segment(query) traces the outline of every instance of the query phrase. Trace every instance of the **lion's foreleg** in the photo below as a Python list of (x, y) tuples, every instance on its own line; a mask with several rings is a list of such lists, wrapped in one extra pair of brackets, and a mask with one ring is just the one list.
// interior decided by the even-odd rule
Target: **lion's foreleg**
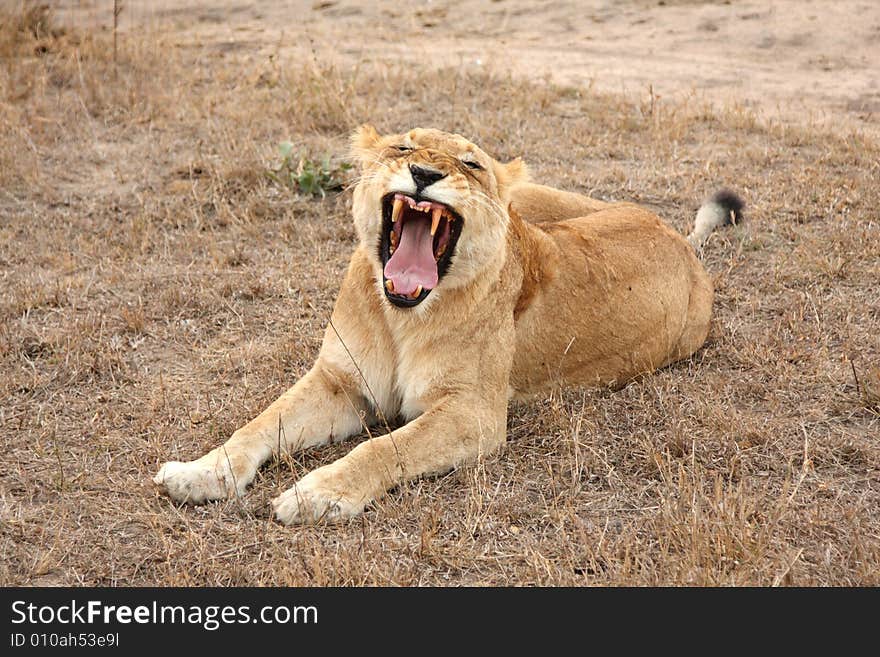
[(197, 460), (189, 462), (167, 462), (153, 479), (175, 500), (198, 503), (242, 493), (265, 461), (280, 451), (295, 451), (326, 443), (333, 439), (341, 440), (357, 432), (363, 424), (366, 405), (358, 389), (346, 377), (319, 361), (307, 374), (256, 418), (235, 432), (229, 440)]
[(483, 455), (494, 452), (503, 444), (506, 433), (506, 398), (491, 411), (482, 398), (439, 405), (398, 430), (363, 442), (344, 457), (326, 466), (314, 470), (273, 501), (277, 518), (285, 524), (344, 519), (360, 513), (366, 505), (400, 483), (424, 475), (445, 472), (458, 465), (475, 461)]

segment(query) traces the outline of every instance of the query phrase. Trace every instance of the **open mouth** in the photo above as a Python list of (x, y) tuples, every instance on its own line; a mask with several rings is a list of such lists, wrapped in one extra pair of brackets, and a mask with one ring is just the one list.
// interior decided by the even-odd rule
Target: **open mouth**
[(447, 270), (463, 224), (461, 216), (448, 206), (430, 199), (393, 192), (383, 197), (383, 226), (380, 244), (380, 257), (383, 267), (383, 283), (386, 296), (397, 307), (412, 307), (421, 303), (436, 286)]

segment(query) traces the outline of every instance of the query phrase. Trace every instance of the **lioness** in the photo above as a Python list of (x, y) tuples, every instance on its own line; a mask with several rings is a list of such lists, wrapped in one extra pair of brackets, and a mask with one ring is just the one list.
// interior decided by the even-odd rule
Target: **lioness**
[[(358, 239), (315, 365), (301, 380), (224, 444), (193, 462), (166, 462), (153, 480), (176, 501), (196, 503), (242, 494), (262, 464), (280, 450), (299, 450), (346, 438), (374, 426), (382, 428), (339, 460), (314, 470), (273, 501), (276, 517), (285, 524), (350, 518), (402, 481), (447, 470), (499, 449), (505, 440), (508, 399), (531, 395), (558, 384), (618, 384), (694, 353), (704, 343), (710, 323), (713, 287), (695, 252), (713, 230), (740, 211), (741, 201), (733, 193), (720, 193), (700, 209), (690, 244), (649, 211), (630, 204), (611, 204), (527, 182), (526, 168), (519, 159), (503, 165), (463, 137), (425, 128), (384, 137), (365, 125), (352, 136), (353, 152), (362, 172), (353, 194), (353, 213)], [(394, 419), (407, 422), (398, 429), (387, 428)]]

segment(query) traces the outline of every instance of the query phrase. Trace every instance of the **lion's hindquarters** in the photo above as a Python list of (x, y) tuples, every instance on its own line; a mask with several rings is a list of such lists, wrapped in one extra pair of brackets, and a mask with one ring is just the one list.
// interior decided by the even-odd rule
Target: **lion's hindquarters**
[(714, 291), (709, 277), (699, 262), (695, 262), (690, 281), (690, 289), (685, 320), (682, 332), (677, 345), (666, 364), (688, 357), (700, 349), (708, 336), (711, 320)]
[(586, 217), (536, 228), (552, 236), (559, 249), (556, 270), (517, 324), (517, 353), (512, 380), (514, 389), (523, 394), (558, 384), (618, 384), (687, 356), (700, 347), (706, 335), (711, 309), (711, 285), (688, 243), (649, 212), (630, 205), (603, 210)]

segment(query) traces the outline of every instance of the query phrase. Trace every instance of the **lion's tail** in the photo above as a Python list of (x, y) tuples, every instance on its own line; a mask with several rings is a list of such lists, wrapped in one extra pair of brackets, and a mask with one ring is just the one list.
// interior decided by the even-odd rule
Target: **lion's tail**
[(687, 239), (696, 250), (700, 249), (715, 229), (727, 225), (740, 223), (742, 217), (742, 210), (745, 205), (744, 201), (735, 193), (727, 189), (722, 189), (717, 192), (705, 202), (698, 210), (693, 231), (688, 235)]

